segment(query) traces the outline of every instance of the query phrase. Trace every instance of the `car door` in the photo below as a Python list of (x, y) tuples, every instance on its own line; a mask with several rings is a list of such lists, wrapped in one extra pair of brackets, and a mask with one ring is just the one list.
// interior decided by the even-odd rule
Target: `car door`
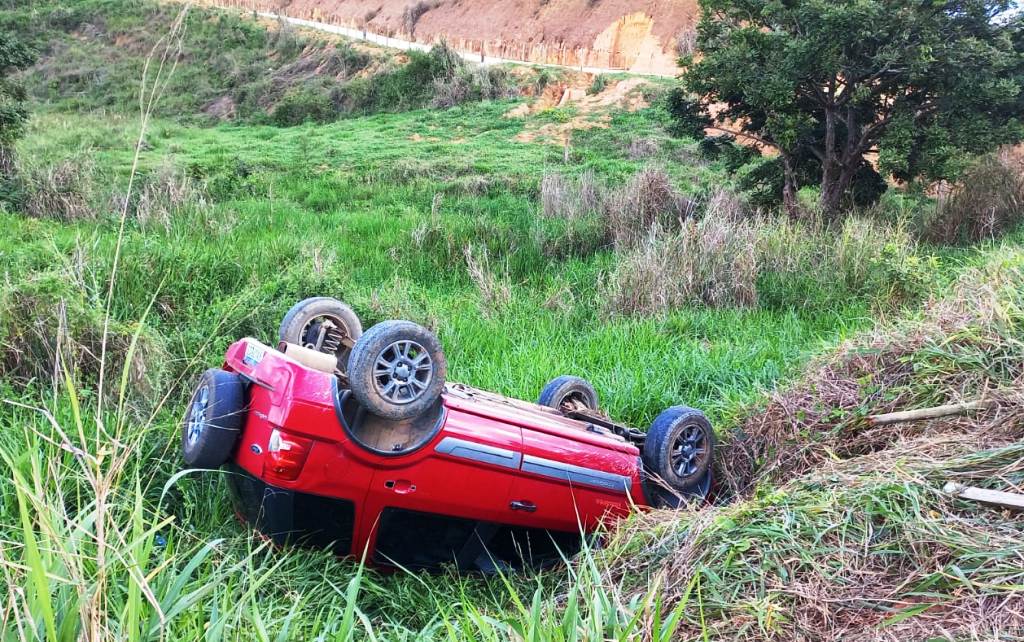
[[(484, 531), (477, 526), (501, 522), (507, 514), (510, 492), (521, 462), (522, 430), (517, 426), (448, 407), (443, 428), (435, 439), (416, 452), (379, 460), (366, 499), (364, 515), (374, 523), (368, 525), (376, 540), (375, 560), (379, 554), (401, 564), (403, 558), (416, 560), (413, 566), (432, 566), (431, 560), (446, 561), (462, 553), (462, 557), (474, 557), (469, 549), (462, 549), (468, 543), (471, 548), (489, 537), (490, 526)], [(412, 549), (429, 547), (434, 546), (427, 554), (409, 556)]]
[(561, 435), (529, 429), (523, 429), (523, 459), (520, 473), (512, 485), (507, 523), (564, 531), (593, 530), (608, 515), (628, 515), (632, 501), (629, 495), (636, 465), (635, 456)]

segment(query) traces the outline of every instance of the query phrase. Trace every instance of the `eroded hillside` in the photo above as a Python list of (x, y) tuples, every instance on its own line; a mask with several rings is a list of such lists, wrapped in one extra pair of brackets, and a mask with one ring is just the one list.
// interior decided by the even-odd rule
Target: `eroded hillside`
[(698, 14), (696, 0), (664, 0), (652, 3), (633, 0), (530, 0), (526, 2), (499, 2), (488, 0), (214, 0), (212, 4), (237, 6), (255, 10), (276, 12), (293, 17), (366, 29), (370, 32), (423, 42), (431, 42), (442, 39), (461, 51), (482, 52), (488, 56), (533, 62), (630, 70), (647, 73), (675, 74), (678, 42), (692, 33)]

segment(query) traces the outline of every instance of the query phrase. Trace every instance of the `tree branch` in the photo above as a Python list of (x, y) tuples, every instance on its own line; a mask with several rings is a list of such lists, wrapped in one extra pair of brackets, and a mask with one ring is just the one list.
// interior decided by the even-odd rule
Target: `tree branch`
[(706, 128), (706, 129), (749, 139), (775, 149), (781, 151), (781, 147), (776, 143), (755, 135), (740, 131), (731, 130), (716, 126), (712, 126)]

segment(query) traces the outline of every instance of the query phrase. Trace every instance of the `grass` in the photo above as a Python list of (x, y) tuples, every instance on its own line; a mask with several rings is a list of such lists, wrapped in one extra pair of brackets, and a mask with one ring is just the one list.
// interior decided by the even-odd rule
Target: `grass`
[[(328, 294), (347, 300), (367, 325), (389, 318), (411, 318), (437, 330), (448, 356), (450, 378), (529, 400), (556, 374), (573, 373), (593, 381), (609, 414), (642, 427), (667, 406), (685, 402), (708, 412), (728, 445), (729, 429), (758, 414), (764, 392), (799, 377), (810, 358), (946, 289), (964, 268), (985, 261), (992, 247), (902, 247), (888, 263), (854, 229), (793, 229), (772, 220), (762, 223), (771, 264), (756, 275), (759, 297), (742, 306), (681, 300), (650, 315), (609, 312), (606, 284), (625, 261), (590, 213), (543, 216), (542, 187), (555, 174), (624, 189), (638, 173), (657, 166), (678, 193), (708, 209), (735, 180), (725, 162), (701, 155), (697, 142), (670, 137), (661, 103), (633, 112), (609, 111), (606, 127), (575, 131), (568, 145), (515, 140), (525, 130), (572, 121), (569, 110), (553, 110), (525, 119), (504, 116), (517, 102), (506, 98), (279, 128), (252, 120), (215, 124), (200, 115), (203, 100), (171, 93), (145, 131), (134, 192), (123, 209), (139, 126), (127, 99), (141, 53), (107, 44), (76, 50), (84, 66), (114, 62), (117, 88), (104, 103), (93, 83), (78, 97), (48, 90), (44, 78), (65, 53), (53, 51), (26, 77), (40, 102), (18, 151), (27, 176), (49, 177), (54, 167), (79, 172), (60, 183), (64, 198), (0, 211), (0, 468), (0, 567), (9, 590), (2, 598), (0, 639), (527, 639), (532, 640), (671, 639), (737, 620), (738, 630), (777, 633), (795, 607), (760, 587), (756, 551), (779, 538), (775, 522), (799, 518), (799, 535), (770, 559), (784, 561), (830, 520), (845, 519), (842, 533), (863, 538), (870, 521), (841, 507), (892, 501), (891, 523), (920, 524), (922, 491), (916, 487), (854, 483), (849, 489), (808, 480), (715, 513), (716, 529), (700, 542), (699, 573), (658, 577), (652, 565), (686, 563), (686, 533), (700, 516), (657, 513), (609, 552), (587, 551), (571, 564), (545, 574), (490, 578), (444, 573), (383, 575), (317, 551), (271, 550), (231, 516), (222, 474), (182, 473), (177, 449), (180, 408), (194, 375), (219, 362), (224, 346), (244, 334), (270, 341), (282, 315), (300, 297)], [(106, 0), (70, 9), (63, 33), (106, 15), (108, 31), (137, 32), (146, 3)], [(193, 12), (184, 47), (194, 54), (214, 46), (217, 22)], [(266, 54), (270, 36), (247, 24), (244, 38), (224, 50), (245, 60)], [(21, 25), (33, 14), (20, 7), (0, 10), (0, 24)], [(843, 257), (849, 278), (832, 279), (832, 263), (814, 263), (823, 255)], [(52, 38), (61, 14), (49, 6), (39, 39)], [(107, 346), (105, 398), (95, 389), (105, 337)], [(196, 86), (210, 97), (224, 90), (216, 73)], [(39, 180), (25, 188), (52, 196), (56, 181)], [(178, 82), (199, 83), (187, 58)], [(107, 325), (106, 304), (116, 254), (119, 258)], [(623, 550), (645, 566), (620, 566)], [(908, 260), (918, 266), (909, 279), (901, 269)]]
[[(649, 515), (619, 533), (610, 548), (609, 583), (620, 583), (641, 594), (651, 582), (660, 582), (677, 595), (695, 577), (702, 577), (704, 603), (700, 618), (688, 609), (680, 626), (683, 638), (706, 632), (718, 639), (772, 639), (796, 633), (817, 639), (838, 639), (864, 631), (883, 639), (922, 639), (942, 632), (940, 639), (1013, 639), (1024, 623), (1017, 608), (1021, 589), (1021, 523), (1005, 512), (960, 501), (941, 491), (946, 482), (1019, 490), (1024, 479), (1021, 463), (1021, 354), (1024, 347), (1021, 308), (1024, 256), (1017, 245), (994, 252), (982, 267), (967, 271), (948, 292), (905, 320), (880, 324), (807, 369), (804, 378), (787, 386), (752, 412), (719, 457), (720, 478), (739, 498), (730, 505), (680, 516)], [(863, 419), (868, 414), (979, 398), (997, 402), (999, 408), (970, 416), (874, 427)]]

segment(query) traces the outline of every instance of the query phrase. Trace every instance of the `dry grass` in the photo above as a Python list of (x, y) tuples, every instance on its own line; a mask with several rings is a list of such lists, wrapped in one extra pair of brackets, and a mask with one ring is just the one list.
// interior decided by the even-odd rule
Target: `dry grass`
[(648, 158), (657, 154), (660, 149), (660, 145), (657, 139), (651, 138), (638, 138), (630, 141), (627, 147), (627, 157), (631, 160), (638, 160)]
[(52, 218), (65, 222), (96, 219), (97, 213), (92, 203), (94, 195), (95, 164), (86, 156), (62, 161), (54, 165), (38, 168), (22, 168), (25, 184), (24, 212), (30, 216), (38, 218)]
[[(1016, 639), (1024, 628), (1024, 600), (1018, 591), (1024, 577), (1024, 523), (1006, 513), (954, 499), (940, 491), (946, 481), (1024, 492), (1024, 341), (1024, 255), (1008, 253), (964, 277), (946, 298), (931, 302), (919, 317), (879, 328), (848, 343), (832, 357), (813, 365), (800, 381), (753, 410), (717, 455), (720, 491), (738, 496), (733, 504), (685, 512), (653, 511), (628, 522), (612, 537), (606, 552), (606, 583), (624, 585), (627, 596), (657, 582), (667, 603), (685, 603), (681, 639), (802, 640)], [(981, 396), (1001, 401), (999, 407), (976, 416), (869, 429), (864, 415)], [(697, 590), (699, 606), (690, 605)]]
[[(928, 424), (869, 427), (865, 415), (980, 398), (1002, 399), (1016, 403), (1024, 384), (1024, 344), (1021, 340), (1021, 294), (1024, 290), (1024, 271), (1019, 260), (1008, 259), (965, 273), (949, 297), (928, 303), (920, 318), (893, 328), (885, 327), (849, 342), (835, 355), (815, 365), (802, 380), (787, 389), (772, 394), (767, 404), (752, 414), (725, 447), (720, 478), (731, 494), (743, 494), (760, 481), (780, 481), (810, 470), (835, 457), (844, 458), (882, 450), (898, 439), (930, 430)], [(1000, 411), (991, 412), (992, 421), (1001, 422), (1004, 418)]]
[(205, 188), (186, 173), (169, 163), (165, 163), (159, 166), (142, 185), (133, 213), (136, 220), (141, 226), (159, 225), (165, 228), (169, 228), (175, 212), (185, 207), (203, 209), (209, 206)]
[(653, 233), (634, 248), (622, 253), (615, 269), (604, 286), (604, 298), (608, 311), (615, 313), (649, 315), (696, 303), (713, 307), (730, 306), (754, 306), (757, 302), (758, 257), (756, 251), (756, 230), (749, 222), (732, 221), (716, 216), (706, 216), (698, 220), (688, 219), (678, 231), (664, 234)]
[(588, 170), (575, 179), (570, 179), (559, 173), (550, 173), (543, 176), (540, 187), (541, 215), (548, 218), (577, 219), (600, 211), (603, 205), (605, 188), (599, 183), (592, 171)]
[(635, 174), (624, 184), (616, 188), (611, 188), (599, 182), (590, 170), (574, 179), (557, 173), (548, 173), (542, 179), (540, 188), (541, 214), (548, 218), (578, 219), (596, 213), (601, 217), (608, 239), (618, 248), (631, 248), (646, 240), (651, 234), (679, 228), (683, 220), (694, 215), (698, 209), (698, 203), (682, 194), (673, 184), (666, 171), (656, 167), (646, 167)]
[(934, 243), (969, 243), (999, 237), (1018, 226), (1024, 218), (1024, 157), (1007, 149), (998, 153), (983, 157), (974, 164), (950, 193), (940, 198), (934, 215), (922, 224), (920, 233), (923, 238)]
[(464, 254), (469, 275), (479, 292), (487, 310), (497, 310), (508, 305), (511, 300), (511, 288), (508, 281), (506, 266), (505, 273), (500, 275), (494, 272), (491, 267), (489, 254), (486, 247), (476, 248), (471, 244), (464, 247)]
[(750, 216), (743, 201), (726, 190), (716, 190), (703, 201), (699, 218), (678, 219), (678, 229), (667, 228), (657, 217), (650, 225), (642, 242), (626, 244), (642, 227), (623, 227), (617, 238), (619, 250), (616, 267), (609, 274), (604, 286), (606, 311), (621, 314), (658, 314), (690, 304), (714, 306), (755, 306), (767, 292), (769, 301), (791, 304), (816, 296), (828, 298), (835, 292), (863, 295), (888, 308), (913, 299), (926, 289), (934, 275), (934, 259), (919, 256), (917, 245), (903, 227), (850, 217), (839, 226), (810, 225), (781, 217)]
[(697, 210), (697, 203), (681, 194), (674, 186), (669, 176), (660, 168), (648, 167), (633, 175), (627, 183), (618, 189), (609, 192), (604, 198), (603, 209), (610, 236), (617, 248), (635, 247), (652, 235), (664, 230), (669, 230), (680, 227), (683, 220), (694, 215)]

